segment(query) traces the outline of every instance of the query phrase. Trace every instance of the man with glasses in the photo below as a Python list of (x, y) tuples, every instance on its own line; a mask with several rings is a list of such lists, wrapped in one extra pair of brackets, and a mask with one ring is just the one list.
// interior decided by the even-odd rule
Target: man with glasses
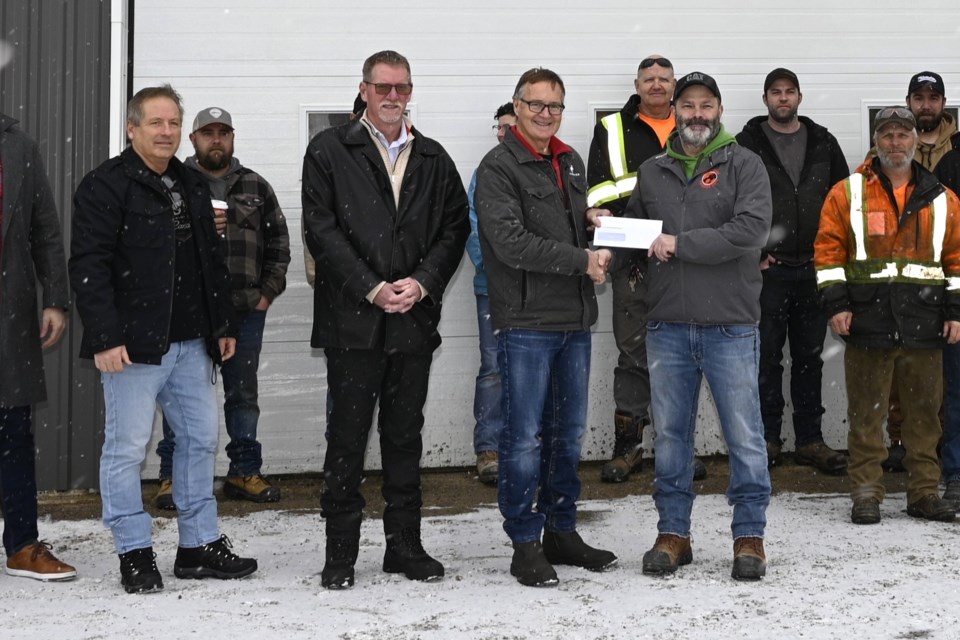
[(666, 152), (649, 159), (638, 169), (637, 183), (624, 215), (662, 222), (662, 232), (649, 246), (647, 350), (656, 441), (654, 499), (659, 514), (658, 535), (652, 549), (642, 556), (644, 574), (665, 575), (692, 561), (691, 514), (693, 504), (694, 436), (702, 378), (709, 383), (729, 452), (730, 480), (727, 495), (733, 508), (732, 532), (734, 540), (733, 579), (758, 581), (765, 573), (764, 533), (770, 490), (758, 389), (760, 253), (766, 243), (771, 223), (770, 181), (759, 157), (739, 145), (723, 128), (720, 90), (712, 77), (696, 71), (678, 80), (675, 90), (676, 132), (668, 139)]
[(92, 359), (101, 375), (107, 417), (99, 472), (104, 524), (111, 529), (120, 559), (121, 584), (129, 594), (163, 589), (152, 546), (152, 518), (143, 508), (140, 473), (158, 402), (177, 439), (172, 471), (180, 537), (173, 574), (178, 578), (241, 578), (257, 570), (257, 561), (233, 554), (230, 541), (218, 531), (213, 479), (218, 423), (214, 365), (230, 359), (235, 353), (235, 318), (230, 302), (230, 278), (219, 247), (209, 189), (201, 176), (185, 167), (175, 156), (180, 143), (183, 111), (180, 95), (168, 85), (144, 88), (129, 101), (127, 116), (127, 133), (131, 146), (87, 175), (75, 191), (69, 273), (84, 331), (79, 356)]
[(940, 472), (936, 449), (942, 431), (937, 413), (942, 401), (942, 358), (944, 345), (960, 342), (960, 201), (914, 158), (919, 140), (915, 115), (905, 107), (886, 107), (875, 118), (876, 157), (863, 163), (852, 176), (832, 187), (824, 205), (814, 249), (818, 283), (832, 330), (844, 339), (849, 428), (848, 441), (852, 505), (851, 520), (857, 524), (875, 524), (881, 520), (880, 504), (885, 496), (881, 465), (886, 456), (881, 427), (891, 383), (895, 379), (905, 392), (900, 399), (903, 416), (902, 435), (906, 451), (908, 516), (946, 522), (955, 519), (955, 508), (937, 495)]
[[(475, 268), (473, 284), (476, 297), (481, 364), (476, 380), (474, 403), (474, 415), (476, 422), (474, 430), (474, 445), (477, 461), (478, 478), (483, 483), (492, 485), (496, 483), (499, 471), (498, 460), (499, 435), (503, 427), (501, 408), (501, 382), (499, 366), (497, 362), (497, 340), (492, 327), (486, 274), (484, 268), (477, 227), (477, 214), (474, 199), (477, 174), (475, 170), (468, 189), (471, 231), (467, 244), (467, 253)], [(509, 101), (498, 108), (494, 116), (496, 123), (492, 128), (496, 136), (498, 143), (502, 142), (507, 132), (517, 121), (513, 103)]]
[(760, 264), (764, 279), (761, 294), (759, 389), (768, 460), (770, 467), (780, 464), (782, 420), (785, 405), (782, 387), (783, 348), (789, 336), (791, 367), (790, 377), (796, 462), (829, 473), (844, 473), (847, 463), (846, 457), (824, 444), (821, 422), (825, 410), (822, 403), (822, 353), (826, 332), (826, 319), (821, 308), (813, 263), (813, 243), (817, 233), (822, 204), (830, 188), (848, 175), (848, 167), (838, 142), (825, 128), (798, 113), (802, 98), (797, 75), (787, 69), (777, 67), (766, 76), (762, 98), (769, 114), (752, 118), (737, 137), (737, 142), (760, 156), (769, 175), (773, 200), (773, 228)]
[(380, 51), (365, 60), (359, 89), (367, 108), (359, 119), (319, 133), (309, 144), (303, 164), (302, 202), (308, 247), (316, 262), (312, 347), (325, 349), (329, 399), (321, 515), (326, 519), (326, 557), (320, 583), (327, 589), (344, 589), (354, 585), (354, 567), (358, 554), (364, 500), (360, 491), (368, 433), (379, 400), (378, 426), (383, 472), (385, 551), (382, 568), (387, 573), (402, 573), (410, 580), (433, 581), (443, 578), (444, 566), (426, 553), (421, 542), (421, 464), (423, 415), (433, 354), (442, 341), (438, 331), (443, 294), (462, 257), (469, 229), (467, 196), (453, 162), (442, 147), (413, 128), (404, 113), (413, 89), (408, 59), (393, 51)]
[[(286, 222), (272, 187), (262, 176), (243, 166), (234, 156), (234, 129), (231, 114), (220, 107), (207, 107), (196, 114), (190, 136), (196, 154), (185, 161), (186, 166), (204, 176), (213, 198), (226, 204), (226, 210), (217, 210), (217, 226), (231, 278), (232, 303), (238, 318), (238, 337), (235, 357), (224, 363), (221, 372), (224, 390), (224, 417), (229, 440), (226, 450), (230, 463), (223, 487), (224, 495), (260, 503), (279, 501), (281, 492), (262, 475), (261, 443), (256, 439), (260, 412), (258, 401), (258, 373), (267, 310), (286, 287), (286, 271), (290, 261), (289, 240)], [(172, 494), (172, 461), (176, 439), (164, 418), (162, 439), (156, 448), (160, 463), (160, 487), (154, 501), (157, 508), (174, 509)]]
[[(646, 160), (662, 151), (668, 137), (675, 127), (672, 99), (675, 82), (673, 66), (669, 60), (657, 54), (652, 54), (640, 61), (637, 77), (634, 81), (635, 92), (620, 111), (603, 118), (595, 127), (588, 158), (588, 218), (622, 215), (636, 181), (636, 169)], [(601, 469), (601, 480), (608, 482), (623, 482), (642, 467), (642, 441), (644, 428), (651, 423), (650, 409), (650, 386), (645, 343), (646, 310), (645, 257), (637, 251), (632, 264), (611, 274), (613, 299), (612, 319), (614, 335), (619, 352), (618, 362), (614, 370), (614, 449), (612, 457)], [(695, 479), (706, 477), (706, 467), (697, 459)]]
[(553, 564), (568, 564), (603, 572), (618, 561), (614, 553), (589, 547), (576, 531), (576, 504), (581, 487), (577, 472), (586, 423), (591, 343), (590, 326), (598, 319), (594, 283), (604, 282), (611, 251), (589, 249), (586, 225), (586, 175), (578, 153), (554, 136), (561, 124), (565, 91), (561, 77), (548, 69), (534, 68), (521, 75), (512, 100), (518, 123), (507, 132), (503, 142), (487, 154), (478, 168), (476, 195), (481, 249), (487, 273), (493, 326), (498, 333), (498, 354), (501, 371), (504, 427), (499, 442), (498, 500), (506, 531), (515, 549), (509, 571), (525, 586), (554, 586), (559, 582)]

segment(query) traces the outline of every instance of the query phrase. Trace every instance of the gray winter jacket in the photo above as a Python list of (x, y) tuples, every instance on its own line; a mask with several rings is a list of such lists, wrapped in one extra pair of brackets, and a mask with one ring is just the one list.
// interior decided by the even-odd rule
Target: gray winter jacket
[(0, 406), (7, 407), (29, 405), (44, 400), (46, 396), (40, 335), (40, 319), (37, 306), (37, 282), (42, 286), (42, 307), (67, 309), (69, 303), (68, 282), (64, 248), (56, 206), (37, 146), (25, 133), (14, 127), (16, 120), (0, 113), (0, 162), (2, 166), (2, 268), (0, 272), (0, 364)]
[(676, 255), (664, 263), (652, 257), (648, 264), (648, 321), (679, 322), (698, 324), (758, 324), (760, 316), (759, 297), (762, 286), (759, 258), (768, 238), (772, 216), (772, 201), (768, 174), (759, 156), (735, 143), (716, 150), (702, 160), (689, 181), (686, 177), (682, 163), (665, 152), (645, 161), (638, 171), (638, 180), (624, 216), (664, 221), (662, 233), (677, 236)]
[(533, 154), (511, 129), (502, 143), (487, 153), (478, 168), (475, 198), (481, 247), (487, 275), (492, 321), (495, 329), (522, 328), (549, 331), (587, 330), (597, 319), (597, 305), (593, 282), (586, 274), (588, 262), (585, 220), (587, 183), (583, 162), (573, 149), (554, 137), (551, 150), (558, 163), (563, 189), (559, 187), (555, 168), (550, 161)]

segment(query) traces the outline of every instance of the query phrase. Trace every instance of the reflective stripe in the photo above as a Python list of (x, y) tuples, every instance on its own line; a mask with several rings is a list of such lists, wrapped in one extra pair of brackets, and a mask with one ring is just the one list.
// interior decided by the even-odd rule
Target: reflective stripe
[(950, 277), (946, 279), (946, 287), (947, 291), (955, 291), (960, 290), (960, 277)]
[(830, 282), (841, 282), (846, 281), (846, 275), (843, 267), (837, 267), (835, 268), (822, 269), (817, 271), (817, 279), (818, 285), (823, 285)]
[(865, 246), (864, 229), (863, 202), (863, 191), (865, 184), (865, 177), (859, 173), (855, 173), (847, 180), (848, 184), (850, 199), (850, 222), (856, 245), (856, 260), (867, 260), (867, 254)]
[(870, 263), (857, 265), (868, 261), (865, 244), (866, 224), (864, 213), (864, 192), (866, 184), (866, 177), (856, 172), (847, 180), (850, 202), (850, 223), (856, 246), (856, 259), (848, 267), (853, 270), (852, 274), (855, 278), (884, 279), (905, 279), (943, 282), (945, 277), (940, 261), (946, 232), (947, 216), (947, 198), (945, 193), (940, 194), (932, 203), (933, 223), (932, 239), (933, 251), (933, 261), (901, 262), (900, 266), (895, 262), (883, 263), (881, 269), (871, 272)]
[(937, 265), (926, 265), (910, 263), (903, 266), (900, 273), (905, 278), (921, 280), (944, 280), (945, 276), (944, 272), (941, 266)]
[(637, 179), (636, 174), (631, 174), (616, 181), (607, 181), (594, 186), (588, 190), (587, 199), (588, 207), (597, 207), (608, 202), (614, 201), (622, 197), (628, 197), (633, 191), (636, 185)]
[(946, 192), (939, 195), (933, 202), (933, 250), (934, 254), (933, 259), (936, 262), (940, 262), (946, 232), (947, 218), (947, 199)]
[(607, 143), (610, 168), (612, 177), (617, 180), (622, 177), (628, 172), (625, 155), (625, 147), (623, 137), (623, 130), (621, 113), (619, 112), (606, 116), (601, 121), (608, 132), (608, 139)]

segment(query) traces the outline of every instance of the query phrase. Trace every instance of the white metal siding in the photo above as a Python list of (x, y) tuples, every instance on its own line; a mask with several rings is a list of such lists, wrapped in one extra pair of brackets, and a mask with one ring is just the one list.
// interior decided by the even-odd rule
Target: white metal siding
[[(760, 99), (764, 75), (775, 66), (786, 66), (798, 73), (804, 98), (801, 111), (836, 134), (852, 167), (866, 153), (861, 102), (902, 103), (910, 75), (925, 68), (942, 72), (950, 96), (960, 81), (956, 52), (960, 43), (960, 8), (955, 1), (929, 0), (919, 15), (915, 6), (862, 0), (853, 2), (791, 1), (777, 3), (739, 1), (694, 5), (604, 1), (552, 3), (521, 8), (515, 2), (399, 1), (387, 4), (298, 0), (254, 1), (137, 1), (135, 20), (135, 88), (170, 81), (185, 97), (188, 125), (197, 110), (213, 104), (227, 108), (235, 118), (237, 157), (272, 182), (289, 222), (294, 255), (286, 290), (269, 313), (261, 369), (261, 436), (267, 473), (318, 471), (322, 463), (325, 384), (323, 356), (309, 349), (312, 302), (300, 259), (300, 104), (352, 105), (363, 59), (375, 51), (391, 47), (411, 60), (418, 129), (441, 142), (457, 163), (465, 183), (494, 140), (489, 127), (496, 107), (509, 99), (518, 76), (531, 66), (548, 66), (565, 78), (567, 107), (560, 136), (586, 157), (592, 129), (588, 104), (620, 106), (631, 92), (638, 60), (655, 51), (673, 60), (678, 75), (698, 69), (716, 76), (723, 96), (726, 129), (736, 134), (749, 117), (765, 112)], [(471, 464), (473, 380), (478, 364), (471, 264), (466, 258), (444, 301), (443, 346), (436, 355), (426, 416), (424, 465), (430, 467)], [(603, 459), (612, 447), (612, 369), (617, 355), (611, 332), (609, 287), (604, 287), (594, 341), (589, 427), (584, 445), (585, 459)], [(846, 447), (846, 413), (841, 346), (828, 337), (824, 383), (824, 432), (829, 445)], [(724, 451), (713, 407), (707, 398), (701, 404), (697, 445), (701, 454)], [(792, 442), (789, 401), (783, 435)], [(380, 467), (375, 444), (367, 466)], [(193, 153), (185, 133), (180, 156)], [(151, 456), (146, 475), (156, 472), (155, 458)], [(221, 451), (217, 472), (225, 472), (225, 459)]]

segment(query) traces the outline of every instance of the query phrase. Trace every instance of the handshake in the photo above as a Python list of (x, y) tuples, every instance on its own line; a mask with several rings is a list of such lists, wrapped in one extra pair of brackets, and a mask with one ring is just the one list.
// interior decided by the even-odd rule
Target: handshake
[(612, 252), (608, 249), (591, 250), (587, 249), (588, 261), (587, 274), (595, 284), (603, 284), (606, 280), (607, 273), (613, 258)]

